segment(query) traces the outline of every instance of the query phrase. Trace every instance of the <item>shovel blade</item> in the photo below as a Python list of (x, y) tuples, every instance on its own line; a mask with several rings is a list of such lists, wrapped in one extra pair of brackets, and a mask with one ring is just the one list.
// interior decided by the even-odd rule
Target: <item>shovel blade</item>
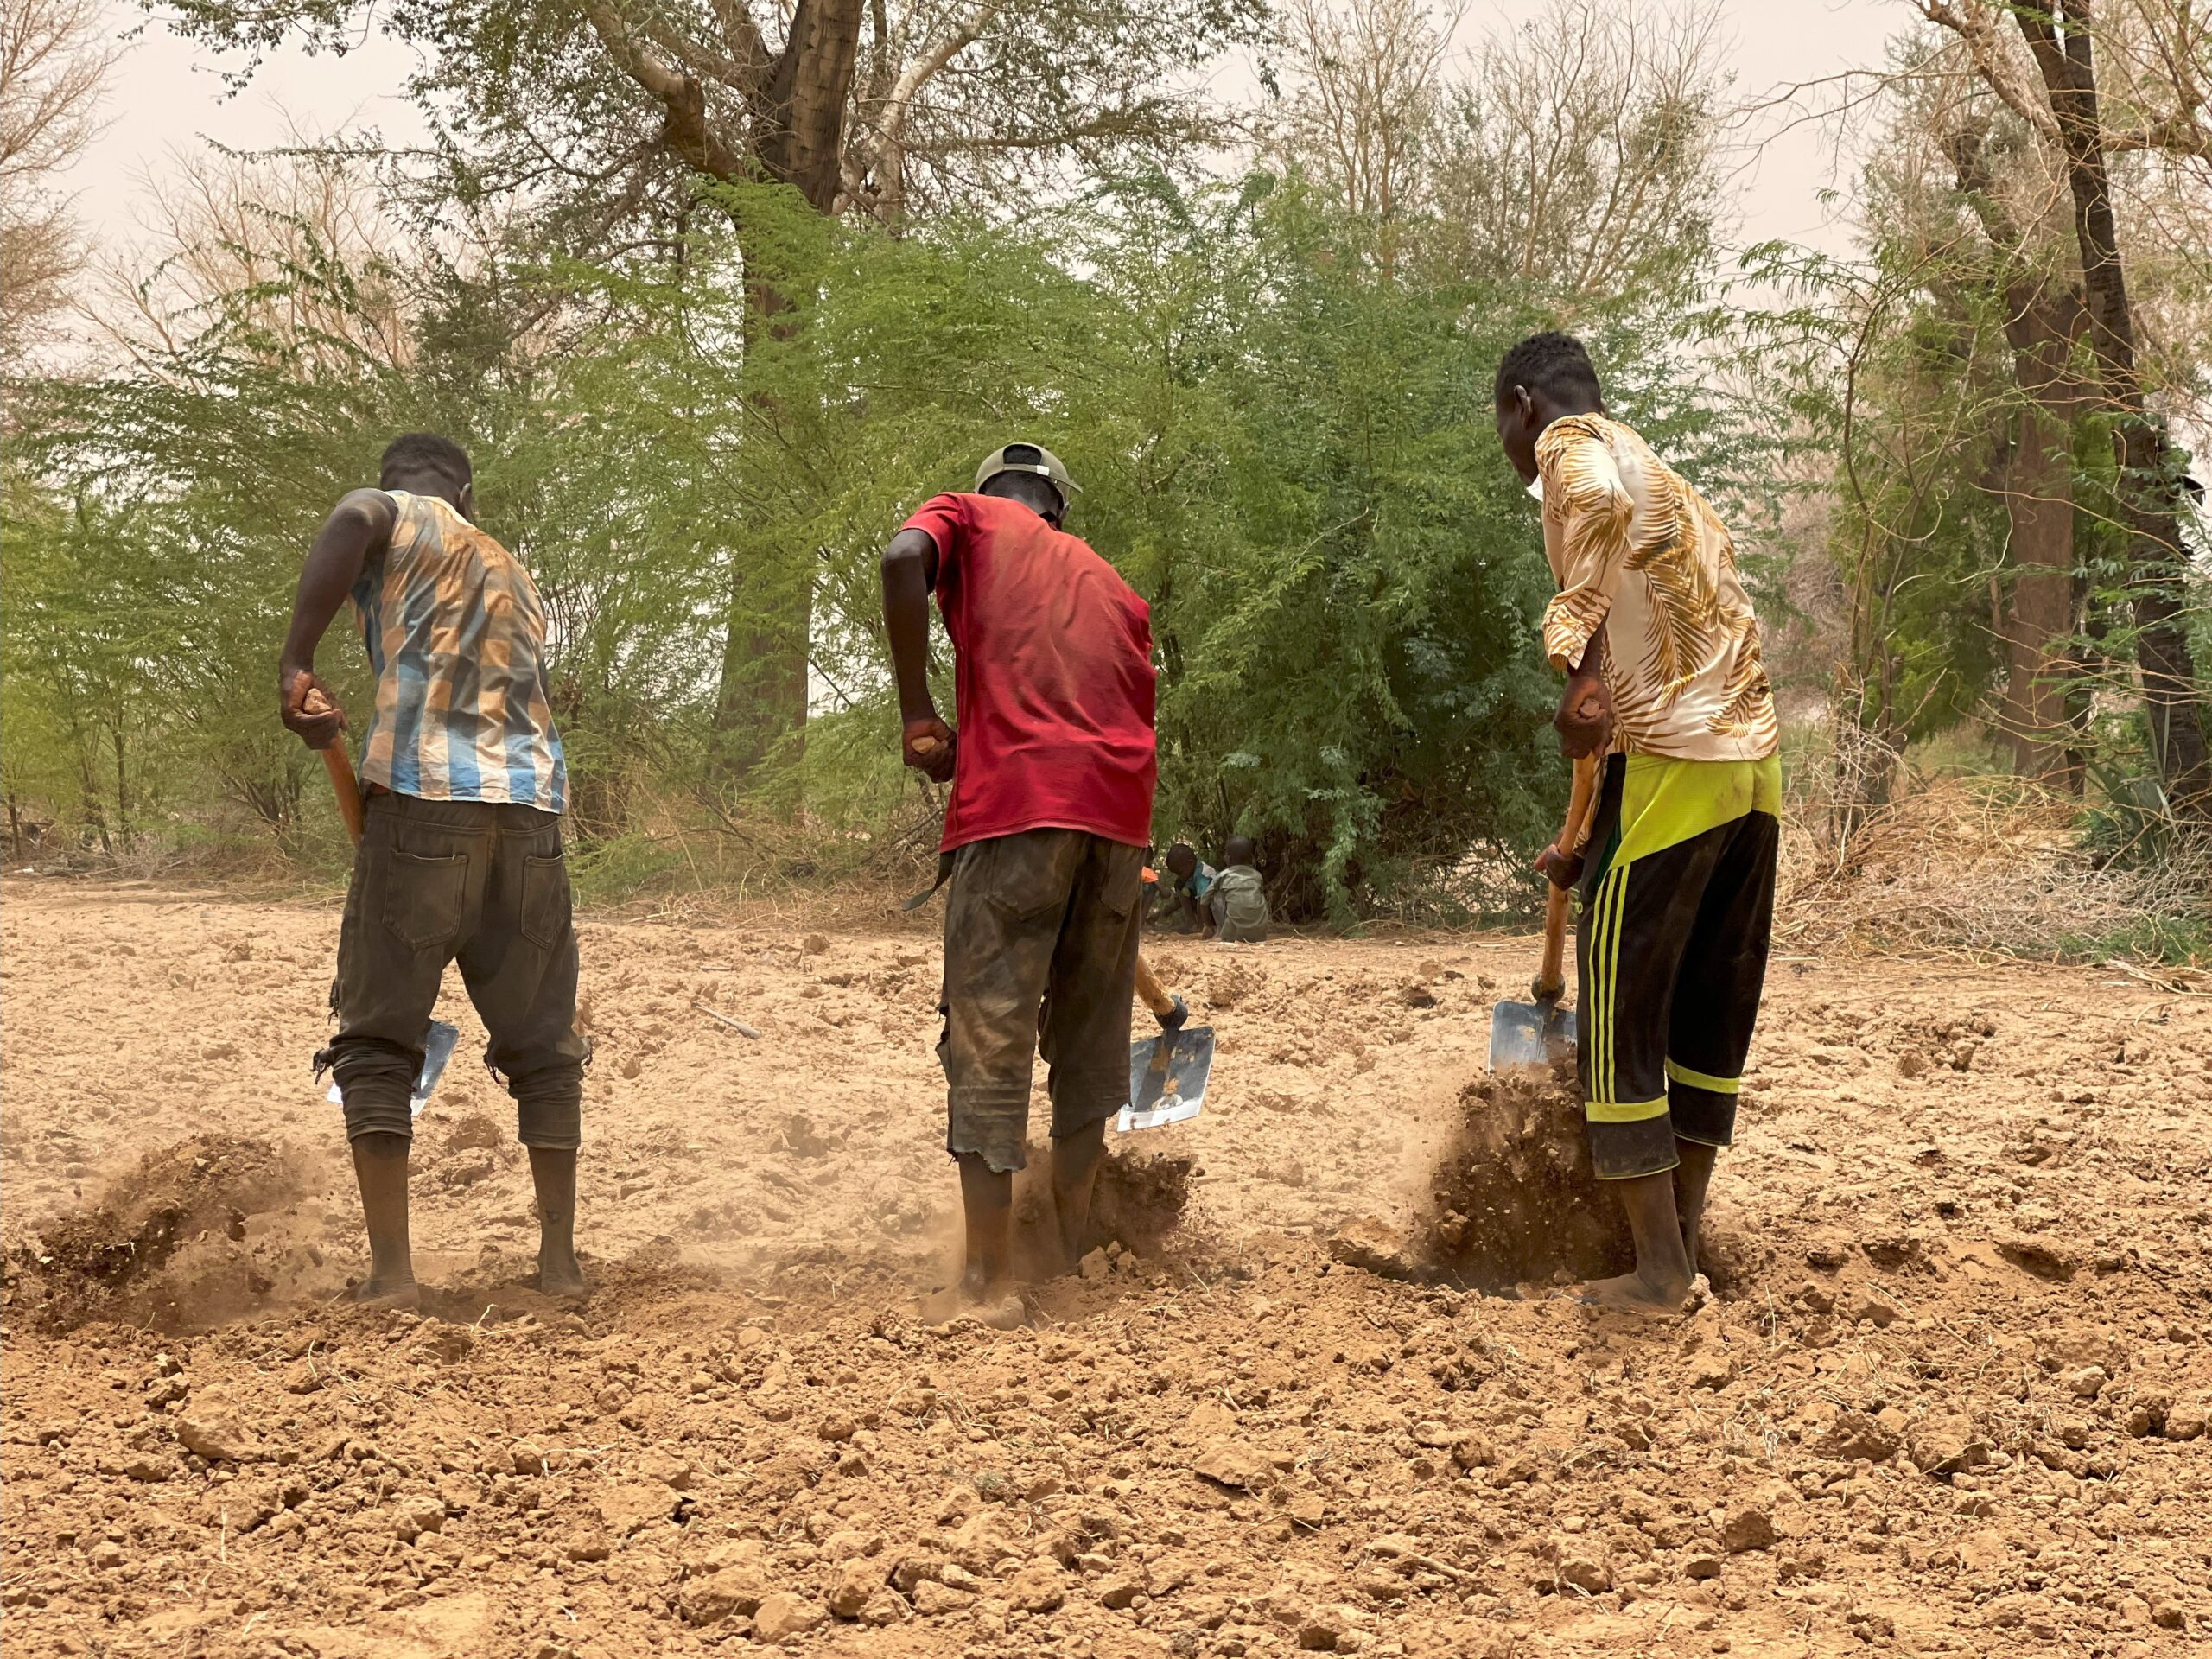
[(1524, 1066), (1548, 1066), (1558, 1057), (1571, 1052), (1577, 1039), (1576, 1015), (1572, 1008), (1561, 1008), (1555, 1001), (1536, 1002), (1502, 1001), (1493, 1007), (1488, 1066), (1494, 1071)]
[(424, 1060), (411, 1092), (411, 1112), (419, 1117), (457, 1046), (458, 1028), (446, 1021), (433, 1021), (426, 1035)]
[(1212, 1028), (1201, 1027), (1170, 1032), (1132, 1043), (1130, 1103), (1122, 1109), (1116, 1124), (1122, 1131), (1160, 1126), (1196, 1117), (1201, 1107), (1214, 1053), (1215, 1039)]
[[(433, 1020), (425, 1033), (423, 1062), (411, 1089), (410, 1116), (419, 1117), (453, 1055), (458, 1042), (458, 1029), (449, 1022)], [(326, 1096), (330, 1103), (343, 1105), (343, 1094), (339, 1085), (333, 1082)]]

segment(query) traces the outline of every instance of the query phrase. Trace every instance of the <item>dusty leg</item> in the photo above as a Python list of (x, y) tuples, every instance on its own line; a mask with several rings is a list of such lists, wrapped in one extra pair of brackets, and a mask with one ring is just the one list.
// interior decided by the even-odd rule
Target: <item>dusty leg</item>
[(552, 1148), (532, 1146), (527, 1147), (541, 1229), (538, 1258), (539, 1288), (546, 1295), (581, 1299), (588, 1291), (573, 1245), (578, 1154), (574, 1148)]
[(995, 1328), (1009, 1329), (1022, 1324), (1027, 1313), (1013, 1282), (1011, 1258), (1012, 1173), (992, 1171), (978, 1154), (958, 1154), (965, 1236), (963, 1273), (958, 1281), (925, 1298), (921, 1308), (925, 1323), (939, 1324), (963, 1317), (973, 1317)]
[[(1053, 1107), (1052, 1181), (1060, 1273), (1074, 1270), (1090, 1233), (1094, 1191), (1104, 1150), (1107, 1122), (1128, 1098), (1131, 1010), (1140, 976), (1139, 917), (1142, 854), (1136, 849), (1086, 836), (1060, 938), (1057, 940), (1040, 1025), (1040, 1047), (1051, 1066), (1048, 1090)], [(1148, 972), (1143, 975), (1150, 997), (1167, 999)]]
[(1093, 1188), (1103, 1151), (1105, 1123), (1103, 1119), (1052, 1142), (1052, 1185), (1061, 1255), (1059, 1271), (1071, 1271), (1080, 1256), (1083, 1239), (1088, 1229)]
[(1674, 1174), (1675, 1197), (1689, 1276), (1694, 1280), (1699, 1273), (1699, 1241), (1702, 1216), (1719, 1149), (1713, 1146), (1679, 1139), (1676, 1142), (1680, 1162)]
[(1592, 1306), (1629, 1311), (1662, 1312), (1678, 1308), (1688, 1294), (1693, 1279), (1675, 1202), (1674, 1171), (1612, 1182), (1618, 1189), (1636, 1241), (1637, 1268), (1630, 1274), (1586, 1283), (1573, 1293), (1574, 1299)]
[(413, 1307), (420, 1304), (420, 1293), (411, 1268), (408, 1190), (411, 1141), (408, 1135), (371, 1132), (354, 1137), (350, 1143), (372, 1255), (370, 1277), (356, 1289), (354, 1300), (366, 1305)]

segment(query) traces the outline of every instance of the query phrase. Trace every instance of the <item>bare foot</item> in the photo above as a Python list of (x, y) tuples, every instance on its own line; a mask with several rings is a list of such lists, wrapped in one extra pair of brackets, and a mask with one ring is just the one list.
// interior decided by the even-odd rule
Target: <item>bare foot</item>
[(1588, 1307), (1647, 1313), (1661, 1313), (1679, 1311), (1689, 1292), (1688, 1284), (1655, 1283), (1637, 1272), (1614, 1277), (1588, 1281), (1560, 1294), (1562, 1298)]
[(385, 1281), (372, 1277), (361, 1282), (353, 1292), (352, 1300), (360, 1306), (415, 1309), (421, 1307), (422, 1296), (419, 1286), (411, 1277), (404, 1280)]
[(944, 1287), (923, 1299), (918, 1312), (923, 1323), (935, 1326), (963, 1319), (975, 1319), (992, 1329), (1014, 1330), (1027, 1323), (1027, 1311), (1019, 1294), (1007, 1285), (976, 1290), (963, 1280)]
[(589, 1296), (590, 1287), (582, 1273), (580, 1263), (571, 1250), (551, 1257), (542, 1252), (538, 1262), (537, 1288), (541, 1294), (551, 1298), (581, 1302)]

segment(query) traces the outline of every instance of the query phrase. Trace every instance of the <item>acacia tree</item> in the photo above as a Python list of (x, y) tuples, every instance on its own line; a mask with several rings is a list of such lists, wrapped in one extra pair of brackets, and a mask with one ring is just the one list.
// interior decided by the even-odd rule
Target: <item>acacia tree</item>
[[(572, 256), (632, 261), (675, 258), (698, 202), (692, 180), (785, 184), (821, 215), (860, 215), (900, 230), (920, 211), (952, 206), (1011, 213), (1020, 198), (1071, 173), (1120, 171), (1139, 164), (1185, 168), (1218, 120), (1192, 71), (1230, 41), (1255, 38), (1264, 0), (1049, 0), (1018, 8), (988, 0), (797, 0), (789, 8), (748, 0), (407, 0), (383, 7), (333, 0), (185, 0), (173, 10), (187, 32), (216, 47), (259, 48), (295, 38), (336, 53), (372, 27), (420, 46), (425, 65), (410, 88), (439, 134), (425, 194), (431, 213), (486, 196), (527, 201), (540, 234)], [(739, 776), (804, 720), (816, 569), (798, 563), (732, 564), (717, 715), (729, 773)], [(754, 327), (782, 312), (791, 297), (761, 281), (753, 284)]]
[(99, 98), (116, 50), (103, 29), (102, 9), (96, 0), (0, 0), (0, 359), (12, 371), (69, 304), (68, 284), (83, 265), (83, 250), (70, 206), (56, 188), (56, 179), (78, 158), (98, 129)]
[(1383, 229), (1386, 251), (1395, 245), (1395, 226), (1423, 212), (1433, 175), (1432, 147), (1446, 88), (1445, 72), (1451, 33), (1460, 15), (1456, 8), (1437, 15), (1424, 0), (1354, 0), (1341, 8), (1321, 0), (1289, 0), (1285, 13), (1288, 41), (1298, 76), (1275, 145), (1279, 153), (1325, 185), (1346, 213)]
[(425, 48), (425, 66), (410, 86), (455, 161), (474, 169), (480, 187), (596, 204), (571, 226), (626, 232), (648, 200), (675, 205), (683, 173), (791, 184), (819, 213), (862, 212), (896, 226), (918, 209), (957, 203), (1003, 207), (1017, 188), (1065, 163), (1096, 170), (1135, 158), (1177, 162), (1217, 118), (1188, 73), (1232, 41), (1255, 39), (1264, 11), (1259, 0), (1053, 0), (1015, 9), (994, 0), (798, 0), (789, 7), (746, 0), (405, 0), (387, 8), (332, 0), (186, 0), (172, 10), (185, 31), (216, 48), (263, 49), (293, 38), (337, 54), (371, 28)]
[[(2057, 0), (2047, 6), (2015, 5), (2008, 0), (1920, 0), (1924, 16), (1960, 40), (1978, 77), (2048, 146), (2066, 183), (2082, 283), (2087, 345), (2103, 406), (2113, 420), (2118, 467), (2116, 512), (2128, 536), (2135, 651), (2154, 757), (2170, 798), (2191, 814), (2212, 813), (2212, 756), (2208, 756), (2203, 702), (2188, 636), (2183, 590), (2189, 557), (2181, 529), (2188, 512), (2184, 477), (2164, 423), (2152, 413), (2145, 391), (2138, 329), (2120, 237), (2111, 163), (2113, 155), (2142, 151), (2212, 162), (2212, 122), (2207, 122), (2208, 67), (2212, 66), (2212, 21), (2185, 0), (2118, 0), (2101, 10), (2088, 0)], [(2101, 42), (2113, 42), (2117, 86), (2100, 83)]]
[(2072, 689), (2081, 664), (2070, 643), (2081, 626), (2075, 435), (2094, 394), (2079, 357), (2087, 322), (2077, 266), (2049, 224), (2055, 201), (2047, 175), (2018, 129), (1967, 113), (1950, 122), (1946, 137), (1959, 192), (1986, 238), (1988, 285), (1998, 301), (2018, 395), (2005, 450), (2003, 491), (2009, 522), (2006, 584), (1997, 624), (2007, 656), (1999, 727), (2012, 743), (2016, 770), (2080, 792), (2083, 783), (2079, 726), (2084, 708)]
[(1716, 4), (1700, 0), (1664, 10), (1584, 0), (1554, 0), (1522, 31), (1487, 41), (1470, 73), (1452, 86), (1439, 120), (1432, 190), (1442, 232), (1439, 249), (1461, 271), (1512, 282), (1542, 296), (1567, 314), (1644, 292), (1676, 297), (1710, 265), (1724, 166), (1718, 153), (1726, 89)]
[(161, 191), (143, 205), (137, 236), (102, 250), (92, 261), (91, 321), (105, 340), (131, 361), (160, 373), (219, 321), (237, 327), (267, 359), (286, 358), (302, 372), (350, 369), (357, 353), (396, 368), (412, 357), (423, 259), (391, 217), (363, 160), (301, 140), (280, 152), (250, 156), (214, 148), (174, 156)]

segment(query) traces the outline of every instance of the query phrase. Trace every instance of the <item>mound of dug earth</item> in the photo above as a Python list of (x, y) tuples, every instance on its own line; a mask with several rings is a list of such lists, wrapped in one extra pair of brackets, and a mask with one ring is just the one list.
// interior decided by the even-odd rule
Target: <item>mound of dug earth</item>
[[(1133, 1150), (1110, 1143), (1095, 1181), (1089, 1228), (1079, 1247), (1080, 1255), (1116, 1243), (1141, 1255), (1152, 1255), (1183, 1224), (1198, 1163), (1192, 1156)], [(1015, 1179), (1016, 1270), (1026, 1277), (1045, 1277), (1061, 1269), (1053, 1234), (1055, 1211), (1050, 1187), (1051, 1152), (1046, 1145), (1029, 1147), (1027, 1167)]]
[(1431, 1200), (1414, 1244), (1421, 1258), (1433, 1271), (1478, 1288), (1497, 1292), (1522, 1283), (1567, 1282), (1624, 1272), (1635, 1266), (1633, 1243), (1619, 1202), (1595, 1178), (1591, 1163), (1583, 1106), (1571, 1063), (1549, 1070), (1528, 1069), (1478, 1077), (1465, 1086), (1459, 1098), (1459, 1121), (1430, 1179)]
[(114, 1180), (96, 1205), (65, 1217), (12, 1253), (9, 1266), (9, 1300), (29, 1308), (48, 1330), (67, 1329), (95, 1319), (123, 1319), (171, 1331), (217, 1322), (245, 1312), (275, 1289), (286, 1250), (254, 1222), (296, 1201), (309, 1185), (297, 1157), (264, 1140), (214, 1135), (198, 1136), (148, 1153), (137, 1166)]

